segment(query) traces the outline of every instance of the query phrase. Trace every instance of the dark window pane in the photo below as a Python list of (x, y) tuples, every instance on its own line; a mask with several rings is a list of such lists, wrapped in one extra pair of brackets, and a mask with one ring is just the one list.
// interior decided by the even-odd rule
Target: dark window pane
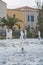
[(31, 16), (31, 21), (34, 22), (34, 16)]
[(35, 28), (31, 27), (31, 31), (34, 31), (34, 29)]
[(35, 30), (34, 29), (33, 26), (31, 29)]
[(28, 14), (28, 21), (30, 21), (30, 18)]

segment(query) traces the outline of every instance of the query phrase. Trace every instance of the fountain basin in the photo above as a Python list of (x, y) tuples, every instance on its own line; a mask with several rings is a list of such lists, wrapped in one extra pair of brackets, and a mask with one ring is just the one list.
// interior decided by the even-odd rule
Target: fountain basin
[[(40, 39), (21, 39), (23, 40), (19, 39), (11, 39), (13, 40), (9, 39), (4, 40), (6, 39), (2, 40), (0, 40), (0, 44), (3, 44), (1, 45), (0, 46), (0, 65), (43, 65), (43, 44), (39, 43), (40, 42), (42, 42), (43, 43), (43, 39), (39, 40)], [(23, 47), (24, 49), (22, 54), (22, 52), (21, 48)]]

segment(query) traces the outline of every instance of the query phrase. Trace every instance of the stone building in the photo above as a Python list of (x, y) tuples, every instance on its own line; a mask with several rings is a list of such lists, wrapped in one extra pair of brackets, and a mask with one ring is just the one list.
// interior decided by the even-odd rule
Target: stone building
[(1, 22), (1, 18), (5, 17), (6, 19), (7, 17), (7, 4), (1, 0), (0, 1), (0, 30), (4, 29), (3, 30), (7, 27), (3, 27), (2, 24), (4, 23)]
[[(23, 29), (26, 29), (24, 28), (30, 26), (30, 30), (34, 30), (36, 28), (37, 22), (38, 21), (37, 18), (38, 14), (38, 10), (35, 9), (31, 7), (25, 6), (23, 7), (22, 7), (14, 9), (7, 9), (7, 12), (8, 16), (13, 16), (14, 15), (18, 18), (23, 21), (22, 23), (18, 23), (23, 31)], [(16, 25), (15, 27), (17, 29), (18, 29)]]
[(7, 15), (7, 4), (1, 0), (0, 1), (0, 16), (1, 18), (5, 17), (6, 19)]

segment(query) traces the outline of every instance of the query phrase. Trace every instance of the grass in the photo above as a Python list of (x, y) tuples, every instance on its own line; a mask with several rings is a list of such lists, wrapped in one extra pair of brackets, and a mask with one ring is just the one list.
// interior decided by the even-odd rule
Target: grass
[(0, 39), (6, 39), (6, 36), (0, 36)]
[[(0, 39), (6, 39), (6, 36), (0, 36)], [(12, 39), (18, 38), (19, 37), (12, 36)]]

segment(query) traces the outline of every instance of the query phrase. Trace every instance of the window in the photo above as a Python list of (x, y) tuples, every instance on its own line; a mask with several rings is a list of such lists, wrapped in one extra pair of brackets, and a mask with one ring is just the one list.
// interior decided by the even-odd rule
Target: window
[(33, 29), (35, 28), (31, 27), (32, 30), (35, 30)]
[(31, 16), (31, 21), (34, 22), (34, 16)]
[(28, 14), (28, 19), (26, 20), (30, 21), (30, 16)]
[(31, 27), (31, 31), (34, 31), (34, 29), (35, 28)]

